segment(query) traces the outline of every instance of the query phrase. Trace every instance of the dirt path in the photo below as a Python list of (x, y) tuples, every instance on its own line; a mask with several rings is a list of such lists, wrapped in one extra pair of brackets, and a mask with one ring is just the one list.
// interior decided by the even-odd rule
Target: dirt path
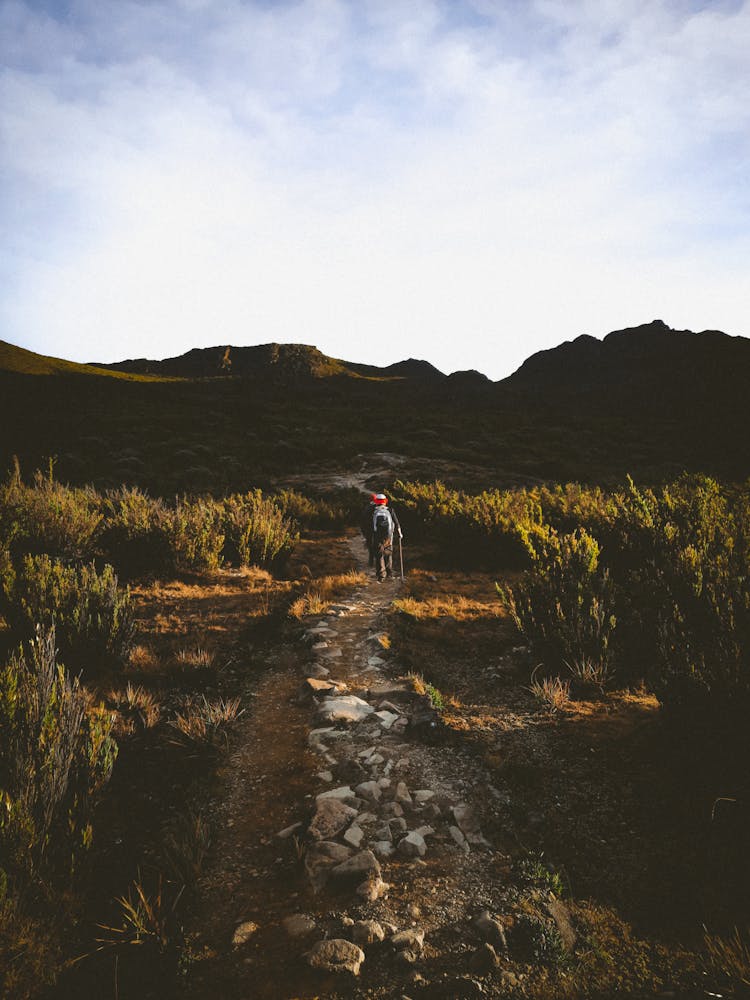
[[(479, 965), (488, 966), (498, 992), (520, 985), (512, 972), (497, 970), (488, 939), (502, 952), (502, 932), (491, 923), (478, 930), (472, 922), (481, 909), (497, 912), (509, 863), (493, 824), (492, 798), (498, 794), (471, 758), (442, 736), (439, 717), (408, 680), (399, 679), (398, 649), (391, 649), (385, 628), (387, 612), (401, 585), (396, 579), (380, 585), (371, 580), (310, 625), (299, 641), (274, 652), (275, 663), (255, 692), (236, 745), (220, 777), (216, 799), (213, 859), (200, 884), (200, 930), (191, 942), (196, 959), (187, 978), (187, 995), (194, 998), (278, 998), (336, 996), (401, 997), (407, 988), (426, 996), (469, 996), (488, 991), (489, 981), (478, 979)], [(349, 541), (354, 560), (366, 570), (366, 554), (359, 538)]]

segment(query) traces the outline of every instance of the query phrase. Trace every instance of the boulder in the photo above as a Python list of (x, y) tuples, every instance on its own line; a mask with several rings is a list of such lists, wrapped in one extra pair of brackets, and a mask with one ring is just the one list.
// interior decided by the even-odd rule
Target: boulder
[(378, 782), (372, 780), (359, 783), (355, 788), (355, 793), (361, 798), (375, 802), (380, 800), (382, 793)]
[(364, 838), (364, 833), (357, 823), (353, 823), (346, 831), (343, 836), (343, 839), (350, 845), (358, 850)]
[(339, 881), (361, 881), (371, 876), (381, 876), (380, 865), (371, 850), (363, 850), (333, 867), (330, 872), (331, 877)]
[(385, 933), (381, 925), (377, 921), (371, 920), (363, 920), (356, 922), (352, 928), (352, 940), (361, 947), (384, 941)]
[(397, 785), (393, 801), (403, 806), (405, 805), (412, 806), (413, 801), (405, 782), (399, 781)]
[(308, 963), (312, 968), (328, 972), (350, 974), (356, 977), (365, 958), (364, 952), (356, 945), (344, 939), (330, 939), (317, 942), (310, 951), (307, 957)]
[(424, 943), (425, 933), (423, 929), (417, 928), (411, 928), (396, 933), (391, 937), (390, 942), (396, 951), (401, 951), (407, 949), (417, 953), (421, 953)]
[(334, 789), (331, 789), (321, 793), (316, 796), (316, 802), (332, 799), (344, 802), (349, 799), (353, 799), (357, 797), (350, 786), (340, 786)]
[(367, 702), (353, 695), (345, 695), (338, 697), (326, 697), (319, 706), (317, 712), (318, 718), (324, 722), (342, 722), (348, 724), (352, 724), (360, 722), (372, 715), (375, 710)]
[(282, 925), (288, 936), (294, 938), (300, 938), (309, 936), (318, 928), (313, 918), (306, 914), (300, 913), (296, 913), (285, 917), (282, 921)]
[(310, 839), (318, 841), (326, 841), (334, 839), (344, 828), (348, 826), (357, 815), (357, 811), (338, 798), (320, 798), (316, 803), (316, 810), (308, 828), (308, 835)]
[(319, 891), (326, 883), (330, 870), (350, 857), (352, 853), (351, 849), (338, 843), (330, 841), (321, 841), (312, 845), (306, 852), (304, 866), (314, 891)]
[(473, 807), (466, 804), (460, 804), (453, 807), (452, 811), (457, 825), (460, 829), (469, 843), (476, 845), (490, 846), (482, 835), (477, 815)]
[(422, 835), (413, 830), (398, 842), (398, 853), (404, 857), (409, 858), (423, 857), (426, 853), (427, 847), (426, 843)]

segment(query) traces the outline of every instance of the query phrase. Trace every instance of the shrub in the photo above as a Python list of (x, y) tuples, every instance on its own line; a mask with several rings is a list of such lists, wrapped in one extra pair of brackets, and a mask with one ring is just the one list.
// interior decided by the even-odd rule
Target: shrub
[(102, 520), (99, 495), (91, 488), (75, 489), (55, 481), (52, 474), (52, 465), (47, 476), (37, 471), (32, 485), (23, 484), (18, 464), (8, 481), (0, 486), (0, 536), (5, 539), (13, 556), (29, 553), (46, 553), (66, 559), (89, 559), (94, 553)]
[(224, 500), (224, 528), (226, 536), (226, 553), (229, 559), (244, 566), (257, 565), (263, 566), (278, 562), (289, 555), (299, 539), (299, 534), (293, 521), (286, 517), (279, 506), (271, 499), (264, 497), (260, 489), (243, 494), (235, 494)]
[(588, 659), (605, 667), (611, 654), (610, 639), (616, 624), (613, 589), (607, 571), (600, 566), (600, 548), (597, 542), (583, 528), (569, 535), (559, 535), (554, 531), (536, 553), (534, 564), (514, 586), (498, 586), (498, 591), (515, 623), (535, 650), (541, 654), (549, 668), (560, 668), (563, 664)]
[(101, 548), (121, 573), (133, 576), (148, 572), (158, 573), (170, 567), (171, 555), (167, 528), (170, 518), (169, 512), (162, 501), (153, 498), (136, 487), (124, 487), (107, 493), (103, 505), (105, 519), (100, 540)]
[(304, 495), (293, 490), (281, 490), (273, 499), (285, 515), (308, 528), (319, 529), (335, 529), (358, 523), (363, 503), (362, 495), (358, 489), (344, 489), (325, 497)]
[(170, 549), (172, 564), (178, 571), (215, 571), (221, 566), (225, 537), (223, 526), (223, 507), (209, 498), (190, 499), (183, 497), (177, 501), (174, 508), (167, 513), (165, 524), (166, 535)]
[(7, 874), (18, 888), (59, 868), (70, 874), (80, 851), (89, 847), (92, 839), (90, 817), (93, 798), (110, 777), (118, 749), (111, 735), (112, 717), (99, 706), (91, 706), (77, 680), (71, 678), (56, 659), (54, 630), (38, 633), (36, 638), (15, 654), (0, 672), (0, 853)]
[(33, 635), (38, 624), (48, 628), (55, 624), (62, 657), (77, 669), (99, 666), (102, 662), (117, 662), (125, 658), (133, 643), (134, 629), (130, 592), (119, 588), (117, 578), (112, 567), (106, 564), (100, 573), (93, 564), (78, 567), (66, 565), (45, 555), (24, 557), (17, 570), (6, 564), (0, 593), (3, 614), (10, 626), (20, 638), (27, 638)]
[(189, 706), (184, 714), (178, 713), (170, 723), (176, 733), (178, 744), (206, 750), (214, 750), (227, 744), (227, 730), (240, 716), (244, 710), (240, 709), (240, 698), (226, 699), (219, 698), (210, 702), (204, 695), (201, 700)]

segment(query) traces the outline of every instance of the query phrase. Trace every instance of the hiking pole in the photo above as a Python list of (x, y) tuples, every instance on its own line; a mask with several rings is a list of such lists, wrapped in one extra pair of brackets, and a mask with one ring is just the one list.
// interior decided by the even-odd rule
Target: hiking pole
[(403, 552), (402, 547), (402, 536), (399, 530), (399, 546), (400, 568), (400, 573), (401, 581), (404, 582)]

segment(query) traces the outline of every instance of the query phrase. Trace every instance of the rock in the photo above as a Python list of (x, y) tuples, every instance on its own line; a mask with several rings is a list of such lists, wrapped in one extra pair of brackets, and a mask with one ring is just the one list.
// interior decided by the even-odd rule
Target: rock
[(368, 666), (373, 667), (377, 667), (381, 666), (385, 663), (384, 659), (376, 655), (368, 656)]
[(469, 853), (470, 849), (465, 837), (461, 830), (456, 826), (449, 826), (449, 833), (459, 848), (461, 848), (465, 853)]
[(396, 956), (397, 965), (409, 967), (418, 961), (418, 954), (410, 949), (405, 949), (398, 952)]
[(386, 824), (376, 830), (373, 835), (378, 841), (391, 843), (392, 837), (390, 825)]
[(371, 685), (368, 691), (368, 697), (374, 700), (378, 700), (389, 699), (399, 701), (404, 699), (409, 700), (413, 700), (413, 691), (409, 689), (405, 682), (391, 681), (386, 681)]
[(411, 831), (398, 843), (398, 853), (407, 858), (423, 857), (426, 853), (427, 847), (426, 843), (421, 835), (415, 831)]
[(333, 840), (356, 817), (357, 811), (336, 797), (317, 799), (315, 813), (308, 828), (308, 836), (313, 840), (324, 841)]
[(392, 782), (390, 778), (382, 777), (377, 780), (378, 787), (382, 790), (385, 790), (391, 787)]
[(387, 825), (391, 833), (391, 838), (393, 839), (401, 833), (407, 831), (407, 824), (405, 819), (401, 816), (391, 817), (387, 822)]
[(484, 838), (481, 833), (479, 822), (474, 809), (470, 806), (466, 804), (460, 804), (453, 807), (452, 810), (456, 823), (469, 843), (477, 845), (489, 846), (488, 842)]
[(553, 897), (546, 905), (547, 912), (550, 914), (556, 925), (564, 946), (567, 951), (573, 951), (577, 942), (577, 934), (573, 926), (568, 908), (562, 900)]
[(318, 772), (316, 776), (321, 780), (327, 783), (333, 782), (333, 774), (329, 771), (324, 771)]
[(355, 923), (354, 919), (347, 915), (343, 915), (341, 919), (342, 926), (347, 927), (353, 927), (354, 923)]
[(384, 882), (380, 876), (372, 875), (362, 882), (356, 889), (356, 895), (366, 902), (375, 902), (389, 890), (390, 885)]
[(364, 750), (358, 752), (357, 756), (360, 758), (368, 758), (375, 753), (377, 748), (374, 745)]
[(428, 825), (418, 827), (414, 832), (424, 838), (431, 835), (434, 835), (435, 831), (432, 827)]
[(316, 796), (316, 802), (319, 802), (330, 799), (338, 800), (344, 802), (348, 799), (355, 799), (356, 795), (350, 786), (341, 786), (321, 793)]
[(302, 828), (302, 822), (297, 822), (276, 833), (276, 838), (280, 840), (287, 840)]
[(419, 805), (425, 804), (435, 796), (434, 791), (426, 789), (415, 790), (413, 794), (414, 801)]
[(404, 805), (412, 806), (413, 801), (405, 782), (401, 781), (397, 785), (394, 798), (394, 802), (403, 806)]
[(334, 867), (350, 858), (352, 852), (350, 848), (332, 841), (320, 841), (311, 846), (306, 853), (305, 857), (304, 866), (314, 891), (319, 891), (326, 883), (330, 870)]
[(337, 692), (346, 690), (346, 685), (342, 682), (326, 679), (319, 679), (309, 675), (304, 681), (302, 687), (302, 695), (320, 696), (329, 695)]
[(488, 910), (483, 910), (473, 921), (474, 926), (479, 932), (483, 939), (490, 944), (501, 951), (503, 955), (507, 955), (507, 943), (503, 925), (497, 920), (493, 918)]
[(368, 703), (353, 695), (345, 695), (341, 696), (325, 698), (319, 706), (317, 712), (318, 717), (325, 722), (341, 722), (349, 724), (361, 722), (369, 716), (373, 714), (374, 710)]
[(386, 711), (377, 711), (375, 714), (383, 728), (387, 730), (391, 728), (398, 719), (399, 717), (397, 714)]
[(282, 921), (282, 925), (288, 936), (294, 938), (299, 938), (311, 935), (318, 928), (313, 918), (306, 914), (301, 913), (297, 913), (285, 917)]
[(392, 844), (389, 840), (379, 840), (373, 843), (372, 848), (377, 857), (385, 860), (392, 856), (394, 852), (394, 848)]
[(471, 971), (480, 974), (487, 974), (499, 966), (499, 958), (493, 946), (486, 942), (476, 949), (472, 955), (469, 963)]
[(381, 799), (382, 794), (381, 789), (376, 781), (371, 780), (363, 782), (356, 786), (355, 790), (356, 794), (362, 798), (372, 801), (377, 802)]
[(367, 758), (366, 762), (368, 767), (374, 767), (384, 762), (385, 759), (381, 753), (375, 753)]
[(317, 651), (327, 649), (329, 645), (326, 640), (319, 640), (321, 641), (314, 642), (312, 646), (312, 651)]
[(357, 823), (362, 827), (368, 825), (377, 821), (378, 817), (373, 813), (368, 811), (360, 813), (357, 818)]
[(381, 876), (380, 865), (371, 850), (363, 850), (331, 869), (331, 876), (340, 881), (364, 880), (370, 876)]
[(416, 920), (421, 916), (422, 912), (420, 906), (413, 903), (408, 906), (407, 911), (408, 916), (412, 919)]
[(232, 946), (235, 948), (242, 946), (259, 930), (259, 925), (252, 921), (246, 921), (236, 926), (232, 940)]
[(349, 844), (356, 849), (358, 850), (364, 838), (364, 833), (360, 827), (354, 822), (346, 831), (343, 836), (343, 839)]
[(334, 647), (321, 651), (320, 655), (325, 659), (336, 659), (341, 658), (343, 654), (340, 647)]
[(421, 953), (424, 943), (425, 933), (423, 929), (415, 928), (411, 928), (398, 932), (391, 937), (390, 942), (396, 951), (401, 951), (407, 949), (417, 953)]
[(352, 940), (359, 945), (364, 946), (383, 941), (385, 937), (385, 933), (381, 925), (377, 921), (371, 920), (363, 920), (355, 923), (352, 929)]
[(403, 809), (400, 803), (394, 801), (385, 804), (382, 809), (382, 815), (387, 818), (390, 817), (403, 817)]
[(315, 663), (308, 667), (310, 676), (316, 679), (326, 678), (330, 676), (330, 670), (320, 664)]
[(356, 945), (344, 939), (331, 939), (321, 941), (315, 944), (308, 954), (308, 963), (312, 968), (334, 973), (343, 973), (357, 976), (365, 959), (364, 952)]

